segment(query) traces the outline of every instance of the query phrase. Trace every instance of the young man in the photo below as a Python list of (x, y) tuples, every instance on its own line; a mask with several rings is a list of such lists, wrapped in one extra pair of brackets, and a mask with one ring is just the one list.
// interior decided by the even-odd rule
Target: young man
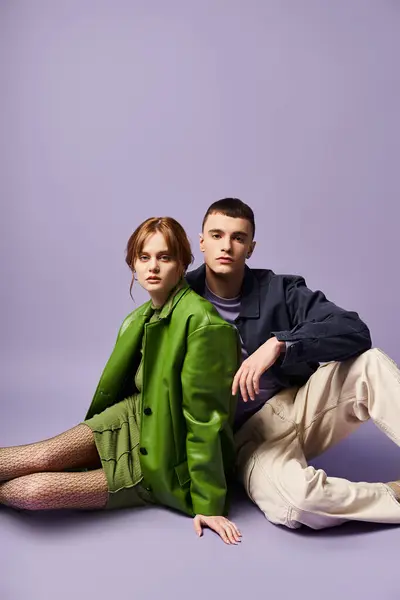
[(328, 300), (322, 292), (310, 290), (301, 276), (275, 274), (269, 269), (249, 269), (245, 263), (254, 251), (255, 216), (250, 207), (236, 198), (226, 198), (211, 205), (204, 217), (200, 245), (206, 264), (187, 274), (187, 280), (195, 291), (209, 300), (226, 320), (236, 325), (241, 337), (243, 361), (233, 381), (232, 393), (239, 392), (235, 434), (238, 454), (238, 474), (249, 496), (271, 522), (293, 528), (305, 525), (317, 529), (341, 524), (349, 519), (400, 524), (400, 482), (378, 483), (357, 483), (327, 476), (325, 472), (308, 465), (307, 461), (320, 454), (355, 430), (360, 423), (371, 418), (396, 444), (400, 446), (400, 372), (392, 360), (378, 349), (372, 349), (369, 329), (356, 313), (344, 310)]

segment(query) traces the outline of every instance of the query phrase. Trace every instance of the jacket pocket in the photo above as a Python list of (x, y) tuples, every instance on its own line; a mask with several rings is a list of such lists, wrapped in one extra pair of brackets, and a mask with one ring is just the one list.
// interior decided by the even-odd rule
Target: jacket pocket
[(188, 468), (188, 464), (186, 460), (174, 467), (180, 486), (183, 487), (190, 481), (190, 476)]

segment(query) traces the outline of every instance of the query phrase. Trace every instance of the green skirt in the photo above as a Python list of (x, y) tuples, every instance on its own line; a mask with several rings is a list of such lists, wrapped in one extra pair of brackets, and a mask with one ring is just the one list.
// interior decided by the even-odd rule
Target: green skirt
[(134, 395), (108, 408), (101, 413), (83, 422), (90, 427), (93, 433), (96, 446), (107, 481), (108, 489), (108, 501), (105, 509), (111, 509), (129, 507), (142, 506), (156, 502), (149, 491), (141, 483), (143, 478), (141, 470), (139, 455), (140, 434), (135, 411), (137, 410)]

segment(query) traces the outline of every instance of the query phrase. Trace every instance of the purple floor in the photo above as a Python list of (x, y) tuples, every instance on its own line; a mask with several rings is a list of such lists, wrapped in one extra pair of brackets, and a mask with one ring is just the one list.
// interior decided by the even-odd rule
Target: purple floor
[[(350, 523), (338, 528), (316, 532), (309, 530), (290, 531), (267, 522), (260, 511), (238, 489), (231, 514), (242, 530), (243, 540), (239, 547), (227, 547), (208, 530), (202, 539), (195, 537), (190, 519), (160, 508), (129, 510), (112, 513), (22, 513), (0, 507), (1, 565), (0, 600), (58, 600), (93, 597), (101, 600), (111, 598), (181, 598), (202, 599), (206, 596), (226, 598), (263, 597), (279, 594), (278, 598), (331, 599), (354, 597), (366, 599), (378, 597), (398, 598), (397, 564), (399, 531), (397, 527)], [(0, 423), (0, 439), (2, 445), (23, 443), (50, 436), (72, 425), (78, 417), (76, 396), (68, 402), (68, 392), (61, 396), (49, 390), (34, 394), (27, 403), (25, 383), (17, 386), (18, 390), (8, 394), (7, 415), (3, 408)], [(313, 463), (334, 475), (369, 481), (390, 480), (399, 476), (400, 451), (376, 429), (371, 422), (362, 426), (357, 433)]]
[[(255, 209), (257, 248), (248, 265), (304, 276), (310, 288), (323, 290), (331, 300), (349, 310), (356, 310), (370, 326), (374, 343), (400, 364), (399, 274), (400, 3), (393, 0), (284, 1), (280, 0), (56, 0), (0, 0), (0, 383), (0, 446), (22, 444), (52, 436), (83, 419), (123, 318), (148, 297), (135, 286), (133, 305), (129, 296), (130, 274), (124, 261), (125, 244), (135, 227), (147, 217), (167, 214), (179, 219), (188, 233), (198, 266), (204, 260), (197, 243), (202, 220), (209, 203), (227, 195), (237, 195)], [(112, 513), (27, 514), (0, 507), (0, 600), (234, 600), (339, 600), (400, 599), (400, 583), (397, 577), (400, 528), (355, 523), (322, 532), (286, 530), (269, 524), (258, 509), (239, 492), (231, 512), (244, 534), (240, 547), (228, 547), (208, 531), (201, 540), (195, 536), (190, 519), (159, 508)], [(374, 482), (400, 478), (400, 451), (370, 424), (314, 463), (333, 475)]]

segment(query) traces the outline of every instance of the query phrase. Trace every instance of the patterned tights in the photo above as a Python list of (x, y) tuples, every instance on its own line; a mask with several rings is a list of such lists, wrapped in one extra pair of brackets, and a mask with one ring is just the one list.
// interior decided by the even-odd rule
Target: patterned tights
[[(50, 439), (27, 445), (4, 448), (0, 448), (0, 503), (17, 509), (34, 510), (65, 509), (103, 509), (108, 499), (107, 483), (96, 448), (92, 432), (84, 423)], [(85, 467), (94, 469), (86, 472), (62, 472), (65, 469)]]

